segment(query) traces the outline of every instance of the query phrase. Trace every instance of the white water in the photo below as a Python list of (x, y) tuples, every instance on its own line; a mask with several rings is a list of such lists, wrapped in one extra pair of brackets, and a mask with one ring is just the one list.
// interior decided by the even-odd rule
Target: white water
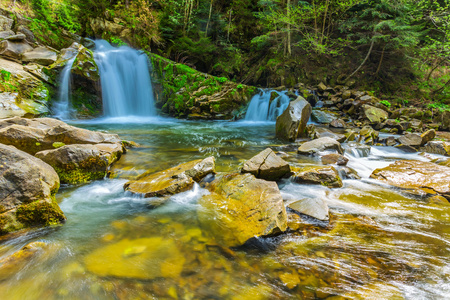
[(72, 111), (71, 110), (71, 70), (75, 57), (72, 57), (67, 63), (62, 72), (60, 89), (59, 94), (59, 100), (54, 104), (53, 108), (54, 112), (54, 116), (59, 119), (64, 120), (70, 119)]
[(94, 53), (94, 58), (99, 68), (102, 89), (103, 109), (103, 113), (105, 117), (141, 116), (154, 116), (156, 112), (154, 105), (153, 91), (149, 71), (148, 59), (146, 55), (134, 49), (124, 46), (117, 49), (104, 40), (100, 40), (96, 42), (96, 49)]
[[(273, 90), (263, 90), (254, 96), (251, 101), (246, 114), (245, 119), (247, 121), (275, 121), (278, 116), (281, 115), (288, 106), (290, 101), (289, 97), (287, 96), (285, 92), (280, 92)], [(279, 94), (273, 101), (270, 101), (272, 92)]]

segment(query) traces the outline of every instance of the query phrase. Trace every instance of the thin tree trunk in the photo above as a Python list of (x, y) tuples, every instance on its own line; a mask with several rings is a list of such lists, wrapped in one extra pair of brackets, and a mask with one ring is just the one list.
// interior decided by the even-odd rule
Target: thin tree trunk
[(290, 0), (287, 0), (287, 17), (288, 21), (287, 28), (287, 51), (289, 56), (290, 56), (292, 51), (291, 50), (291, 32), (290, 15)]
[(384, 56), (386, 45), (383, 48), (382, 53), (379, 64), (376, 71), (375, 76), (377, 76), (381, 68), (382, 63)]
[(344, 80), (347, 80), (357, 73), (366, 62), (368, 59), (372, 51), (374, 44), (374, 39), (372, 38), (371, 44), (368, 52), (365, 58), (358, 68), (351, 74)]
[(212, 13), (213, 1), (214, 0), (211, 0), (209, 14), (208, 21), (206, 27), (205, 36), (206, 38), (208, 34), (208, 30), (211, 18)]
[(230, 7), (229, 16), (229, 22), (228, 26), (227, 39), (227, 43), (230, 43), (230, 33), (231, 29), (232, 15), (232, 10)]
[(329, 4), (329, 0), (327, 0), (326, 3), (324, 15), (322, 27), (322, 29), (320, 43), (322, 45), (324, 37), (325, 31), (325, 27), (326, 21), (328, 10)]

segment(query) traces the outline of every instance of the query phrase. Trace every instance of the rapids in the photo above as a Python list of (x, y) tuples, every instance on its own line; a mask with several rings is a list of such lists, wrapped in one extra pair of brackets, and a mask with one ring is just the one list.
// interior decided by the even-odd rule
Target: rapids
[[(0, 242), (0, 299), (448, 299), (450, 292), (450, 210), (448, 205), (432, 202), (368, 178), (372, 170), (399, 159), (431, 160), (431, 157), (404, 153), (389, 147), (372, 147), (369, 152), (358, 152), (350, 145), (345, 145), (349, 165), (359, 173), (361, 180), (344, 180), (344, 188), (330, 189), (320, 186), (295, 184), (286, 179), (278, 184), (285, 199), (324, 197), (331, 210), (330, 223), (318, 222), (305, 216), (299, 216), (303, 221), (301, 229), (274, 237), (258, 239), (241, 248), (227, 249), (217, 244), (197, 222), (198, 199), (207, 192), (196, 184), (192, 190), (171, 197), (168, 203), (155, 209), (147, 208), (147, 200), (124, 192), (123, 185), (127, 180), (146, 171), (159, 171), (183, 162), (214, 155), (217, 162), (217, 171), (238, 171), (243, 162), (268, 147), (287, 153), (291, 164), (320, 163), (313, 158), (297, 155), (295, 145), (281, 145), (274, 137), (274, 123), (230, 122), (194, 122), (155, 118), (141, 119), (136, 123), (134, 118), (96, 120), (92, 122), (77, 122), (77, 126), (119, 134), (124, 139), (138, 142), (142, 147), (129, 150), (111, 170), (111, 178), (81, 186), (62, 186), (56, 197), (68, 220), (63, 226), (32, 230)], [(29, 259), (19, 259), (9, 266), (4, 259), (32, 241), (44, 241), (48, 246)]]

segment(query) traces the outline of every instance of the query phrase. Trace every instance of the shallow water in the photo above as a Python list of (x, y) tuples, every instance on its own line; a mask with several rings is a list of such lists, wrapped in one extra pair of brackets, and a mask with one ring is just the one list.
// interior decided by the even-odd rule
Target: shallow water
[(326, 199), (331, 211), (330, 223), (318, 222), (304, 216), (297, 216), (298, 230), (274, 237), (254, 240), (245, 247), (234, 249), (222, 248), (197, 221), (198, 199), (207, 192), (196, 184), (192, 190), (171, 197), (168, 204), (149, 210), (146, 199), (123, 192), (123, 183), (148, 170), (158, 171), (188, 161), (212, 155), (216, 157), (217, 171), (238, 171), (243, 162), (267, 147), (284, 152), (291, 163), (318, 163), (317, 159), (297, 155), (295, 145), (284, 145), (274, 138), (274, 123), (235, 122), (194, 122), (152, 118), (99, 119), (94, 122), (76, 122), (77, 126), (119, 134), (122, 138), (139, 143), (142, 147), (130, 150), (111, 170), (113, 178), (76, 187), (62, 186), (57, 199), (68, 220), (63, 226), (34, 230), (0, 243), (0, 261), (30, 242), (43, 240), (47, 245), (30, 258), (20, 258), (11, 265), (4, 262), (0, 269), (0, 299), (296, 299), (448, 299), (450, 294), (450, 205), (432, 202), (367, 178), (371, 172), (398, 159), (431, 159), (417, 154), (406, 154), (393, 148), (372, 146), (369, 153), (361, 153), (346, 145), (349, 165), (359, 173), (361, 180), (344, 180), (344, 187), (340, 189), (309, 185), (299, 185), (286, 180), (278, 183), (285, 200), (320, 197)]

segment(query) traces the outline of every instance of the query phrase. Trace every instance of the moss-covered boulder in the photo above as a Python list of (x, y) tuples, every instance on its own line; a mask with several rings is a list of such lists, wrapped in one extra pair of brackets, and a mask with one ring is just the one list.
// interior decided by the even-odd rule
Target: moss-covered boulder
[(291, 102), (285, 111), (277, 118), (276, 123), (276, 137), (282, 139), (282, 140), (295, 141), (298, 137), (302, 137), (306, 136), (306, 125), (310, 118), (312, 110), (311, 106), (304, 98), (299, 96), (295, 101)]
[(334, 167), (330, 166), (303, 166), (305, 167), (295, 168), (293, 170), (295, 174), (291, 177), (294, 182), (302, 184), (318, 184), (332, 188), (339, 188), (343, 186), (343, 184), (338, 172)]
[(0, 143), (13, 146), (21, 150), (33, 155), (41, 151), (55, 149), (55, 145), (88, 144), (120, 144), (121, 141), (118, 135), (101, 133), (75, 127), (58, 120), (50, 118), (30, 119), (16, 117), (11, 119), (0, 120)]
[(155, 54), (151, 54), (150, 56), (153, 67), (152, 74), (156, 99), (156, 106), (164, 114), (180, 118), (203, 119), (230, 119), (242, 117), (246, 107), (251, 98), (256, 93), (256, 88), (233, 82), (224, 77), (217, 77), (202, 73), (182, 64), (177, 63), (161, 57)]
[(33, 226), (58, 224), (66, 219), (55, 200), (54, 195), (58, 191), (60, 182), (57, 174), (52, 167), (40, 160), (24, 152), (12, 147), (0, 144), (0, 235)]
[(199, 181), (209, 174), (214, 173), (215, 169), (215, 161), (214, 157), (209, 157), (202, 160), (197, 160), (181, 164), (170, 169), (155, 173), (145, 173), (136, 180), (127, 182), (124, 187), (126, 191), (129, 191), (136, 194), (142, 194), (145, 198), (171, 195), (185, 191), (191, 188), (194, 184), (194, 183)]
[(81, 45), (78, 50), (76, 57), (71, 70), (73, 74), (77, 74), (85, 78), (89, 79), (93, 81), (98, 81), (100, 78), (99, 69), (94, 59), (94, 55), (92, 51)]
[(265, 236), (285, 231), (287, 228), (287, 215), (281, 194), (276, 183), (255, 178), (252, 174), (230, 174), (217, 176), (216, 179), (209, 184), (208, 188), (212, 193), (204, 196), (199, 200), (200, 207), (198, 211), (198, 216), (201, 224), (204, 229), (209, 231), (212, 236), (222, 245), (230, 247), (235, 246), (240, 246), (253, 237)]
[(49, 110), (47, 105), (50, 98), (50, 93), (48, 88), (41, 80), (24, 70), (24, 67), (20, 64), (0, 58), (0, 93), (6, 92), (13, 93), (17, 93), (15, 104), (23, 110), (26, 114), (33, 115), (39, 115), (47, 113)]
[(428, 189), (440, 194), (450, 201), (450, 169), (449, 167), (427, 162), (412, 160), (400, 160), (402, 161), (397, 161), (387, 167), (373, 171), (370, 177), (376, 179), (380, 180), (401, 188), (410, 189)]
[(369, 105), (366, 104), (362, 106), (365, 118), (371, 123), (379, 123), (385, 121), (389, 116), (388, 112), (382, 109)]
[[(85, 183), (92, 180), (103, 179), (106, 175), (110, 165), (117, 161), (123, 153), (123, 148), (121, 144), (114, 144), (76, 145), (66, 145), (57, 149), (38, 152), (35, 156), (52, 166), (58, 174), (61, 182), (71, 184)], [(59, 146), (55, 144), (54, 146)]]

